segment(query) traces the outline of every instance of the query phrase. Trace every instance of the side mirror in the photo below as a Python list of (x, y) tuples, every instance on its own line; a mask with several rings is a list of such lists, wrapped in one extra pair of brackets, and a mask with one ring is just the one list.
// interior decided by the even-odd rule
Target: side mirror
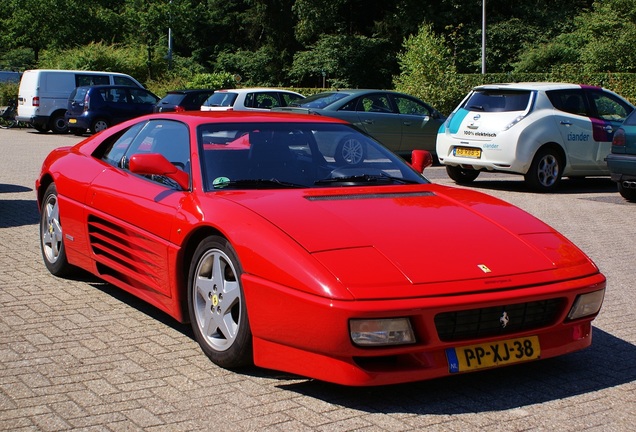
[(129, 168), (131, 172), (142, 175), (159, 175), (164, 176), (173, 180), (180, 186), (182, 190), (187, 190), (189, 187), (189, 175), (185, 172), (179, 169), (169, 161), (162, 155), (158, 153), (142, 153), (131, 156), (129, 163)]
[(411, 165), (417, 172), (422, 173), (424, 169), (433, 165), (433, 158), (430, 152), (425, 150), (413, 150), (411, 156)]

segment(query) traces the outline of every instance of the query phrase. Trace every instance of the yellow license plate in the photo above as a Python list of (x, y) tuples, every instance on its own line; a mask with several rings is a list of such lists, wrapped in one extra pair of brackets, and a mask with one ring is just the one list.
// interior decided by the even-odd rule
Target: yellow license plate
[(481, 149), (477, 148), (457, 147), (454, 151), (455, 156), (471, 158), (480, 158), (481, 154)]
[(540, 344), (537, 336), (529, 336), (531, 337), (520, 338), (452, 348), (445, 350), (449, 365), (449, 371), (452, 373), (462, 372), (511, 364), (540, 358)]
[(75, 119), (70, 119), (69, 118), (68, 123), (73, 124), (74, 124), (78, 121)]

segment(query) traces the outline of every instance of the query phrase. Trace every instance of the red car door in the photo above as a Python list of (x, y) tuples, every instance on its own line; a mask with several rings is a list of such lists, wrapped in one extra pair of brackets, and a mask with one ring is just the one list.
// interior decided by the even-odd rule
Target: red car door
[[(190, 192), (182, 190), (165, 178), (147, 177), (131, 173), (126, 167), (126, 159), (138, 152), (162, 153), (173, 163), (183, 169), (189, 169), (189, 145), (187, 128), (178, 122), (156, 121), (150, 122), (137, 136), (122, 158), (121, 166), (111, 166), (103, 171), (90, 185), (86, 199), (88, 236), (90, 251), (100, 273), (123, 280), (136, 289), (153, 291), (169, 296), (171, 291), (168, 258), (170, 251), (179, 247), (169, 241), (177, 213), (183, 200), (188, 198)], [(171, 150), (166, 150), (165, 142)]]

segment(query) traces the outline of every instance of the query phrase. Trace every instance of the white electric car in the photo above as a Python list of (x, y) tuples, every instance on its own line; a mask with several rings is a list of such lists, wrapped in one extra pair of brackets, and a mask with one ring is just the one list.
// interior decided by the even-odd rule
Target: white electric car
[(475, 180), (482, 171), (513, 173), (524, 175), (526, 183), (534, 190), (546, 192), (554, 190), (563, 176), (576, 177), (610, 175), (605, 159), (610, 152), (613, 133), (634, 108), (631, 103), (615, 93), (600, 87), (560, 83), (510, 83), (478, 86), (469, 93), (439, 129), (436, 144), (436, 152), (440, 162), (445, 165), (449, 177), (459, 184), (466, 184)]

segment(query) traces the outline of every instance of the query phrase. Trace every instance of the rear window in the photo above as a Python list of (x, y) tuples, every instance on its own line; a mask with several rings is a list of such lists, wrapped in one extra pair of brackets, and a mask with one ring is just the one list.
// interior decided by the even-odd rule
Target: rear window
[(84, 101), (87, 91), (88, 91), (88, 87), (81, 87), (74, 89), (70, 97), (71, 100), (78, 103), (82, 103)]
[(205, 106), (220, 107), (232, 107), (237, 97), (237, 93), (225, 92), (218, 92), (220, 93), (215, 93), (206, 100), (204, 104)]
[(180, 93), (168, 93), (162, 100), (161, 98), (161, 102), (165, 104), (171, 104), (176, 105), (180, 104), (184, 97), (184, 94)]
[(472, 111), (493, 112), (525, 111), (528, 106), (530, 99), (531, 91), (513, 91), (491, 90), (476, 90), (465, 103), (464, 108)]
[(636, 126), (636, 110), (635, 110), (627, 117), (623, 123), (624, 125), (631, 126)]

